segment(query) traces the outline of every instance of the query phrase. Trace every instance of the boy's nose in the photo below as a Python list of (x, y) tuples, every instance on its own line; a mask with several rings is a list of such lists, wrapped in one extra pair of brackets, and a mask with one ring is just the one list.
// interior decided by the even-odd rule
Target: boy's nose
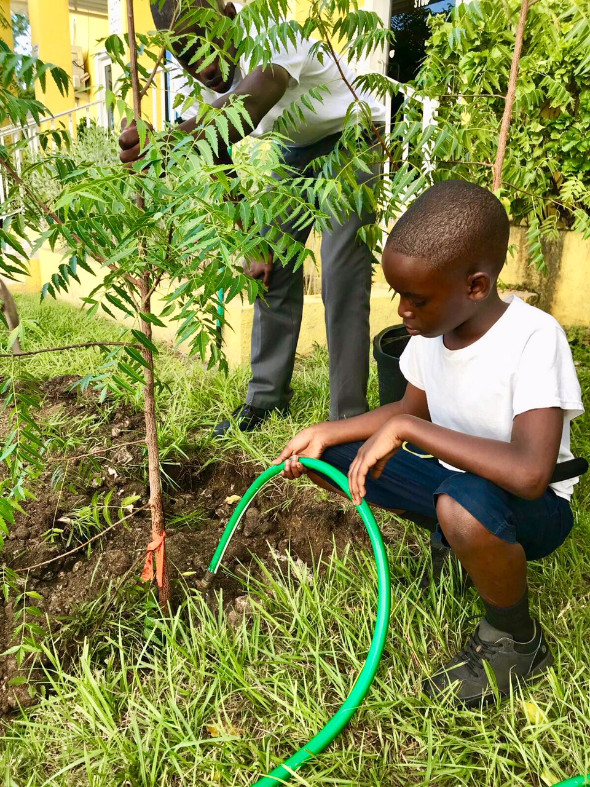
[(400, 297), (400, 301), (398, 309), (398, 315), (403, 319), (408, 319), (413, 316), (413, 312), (409, 305), (405, 299)]

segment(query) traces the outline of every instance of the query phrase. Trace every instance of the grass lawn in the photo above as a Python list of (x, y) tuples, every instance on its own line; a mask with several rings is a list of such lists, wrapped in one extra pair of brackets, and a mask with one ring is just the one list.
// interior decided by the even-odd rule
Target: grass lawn
[[(0, 738), (0, 782), (6, 787), (83, 787), (184, 787), (250, 785), (308, 741), (327, 721), (347, 695), (367, 653), (376, 605), (376, 582), (370, 552), (351, 548), (344, 554), (327, 556), (322, 570), (304, 570), (298, 562), (262, 554), (247, 588), (254, 614), (232, 627), (222, 608), (213, 612), (188, 579), (183, 601), (171, 621), (161, 622), (151, 594), (132, 584), (116, 605), (96, 601), (84, 611), (87, 621), (100, 618), (100, 626), (87, 635), (72, 666), (65, 667), (51, 641), (46, 642), (47, 698), (5, 725)], [(419, 785), (486, 787), (547, 785), (590, 770), (590, 483), (587, 477), (577, 488), (574, 533), (554, 555), (530, 566), (531, 605), (546, 629), (556, 660), (548, 674), (483, 710), (469, 711), (426, 699), (420, 683), (465, 642), (482, 611), (474, 590), (464, 590), (454, 568), (445, 569), (441, 585), (422, 592), (418, 583), (428, 554), (426, 539), (393, 515), (377, 514), (388, 542), (393, 598), (390, 635), (378, 677), (365, 703), (341, 737), (291, 782), (300, 785), (353, 785), (360, 787)], [(176, 461), (196, 450), (210, 453), (211, 460), (237, 454), (262, 469), (300, 427), (328, 417), (327, 354), (320, 350), (297, 365), (291, 414), (287, 419), (271, 418), (257, 434), (235, 436), (220, 445), (209, 442), (209, 427), (243, 401), (247, 371), (225, 375), (204, 372), (199, 364), (165, 350), (160, 357), (164, 390), (160, 398), (163, 458)], [(38, 304), (34, 298), (20, 298), (19, 307), (29, 335), (27, 348), (118, 338), (120, 331), (110, 323), (82, 318), (65, 304)], [(86, 375), (101, 359), (96, 349), (36, 356), (26, 362), (37, 376)], [(590, 387), (590, 350), (587, 333), (577, 329), (570, 335), (587, 404)], [(574, 422), (574, 452), (590, 457), (589, 416)], [(371, 404), (377, 404), (376, 376), (372, 369)]]

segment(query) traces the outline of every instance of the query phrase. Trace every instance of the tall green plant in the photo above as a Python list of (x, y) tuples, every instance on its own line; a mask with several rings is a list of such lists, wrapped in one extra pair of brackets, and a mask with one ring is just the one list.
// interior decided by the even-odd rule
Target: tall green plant
[[(538, 0), (529, 6), (508, 143), (498, 192), (515, 222), (528, 224), (528, 237), (534, 263), (543, 267), (542, 238), (554, 238), (559, 228), (570, 228), (590, 235), (590, 59), (587, 45), (590, 28), (590, 4), (585, 0)], [(419, 91), (440, 102), (432, 138), (437, 153), (437, 169), (442, 177), (463, 177), (491, 187), (501, 120), (504, 111), (517, 25), (522, 6), (521, 0), (476, 0), (456, 7), (449, 19), (438, 16), (431, 19), (432, 35), (428, 45), (427, 56), (415, 85)]]
[[(373, 157), (392, 153), (381, 135), (378, 150), (366, 150), (367, 130), (374, 131), (365, 106), (355, 100), (355, 89), (351, 84), (351, 110), (340, 149), (321, 163), (319, 176), (275, 181), (270, 172), (282, 169), (279, 147), (256, 142), (247, 155), (236, 154), (233, 163), (222, 163), (219, 152), (233, 140), (236, 129), (245, 135), (252, 126), (243, 102), (237, 98), (221, 110), (201, 104), (194, 136), (170, 128), (154, 133), (141, 118), (140, 102), (162, 61), (161, 52), (175, 43), (168, 33), (131, 36), (107, 38), (105, 47), (124, 74), (108, 99), (121, 118), (137, 122), (146, 156), (129, 168), (88, 163), (81, 168), (70, 152), (71, 140), (64, 130), (41, 135), (46, 157), (28, 164), (19, 173), (14, 162), (14, 149), (4, 151), (0, 164), (10, 184), (3, 212), (12, 214), (2, 230), (1, 273), (9, 279), (26, 272), (28, 259), (44, 244), (63, 251), (63, 262), (43, 288), (44, 297), (66, 292), (81, 269), (96, 275), (96, 286), (83, 298), (90, 314), (101, 310), (117, 320), (127, 319), (118, 342), (100, 346), (105, 358), (100, 372), (83, 378), (81, 385), (96, 385), (103, 391), (135, 395), (138, 388), (144, 391), (154, 552), (160, 549), (164, 529), (157, 445), (157, 348), (152, 339), (152, 325), (177, 324), (177, 339), (209, 366), (224, 362), (218, 344), (219, 290), (228, 302), (244, 293), (253, 301), (261, 285), (243, 274), (242, 257), (262, 258), (271, 250), (277, 264), (301, 264), (310, 252), (277, 229), (261, 237), (261, 229), (289, 216), (303, 226), (314, 221), (322, 229), (334, 215), (375, 206), (375, 190), (356, 186), (354, 169), (367, 169)], [(222, 49), (228, 57), (247, 54), (256, 65), (270, 64), (273, 47), (293, 41), (296, 35), (319, 35), (317, 47), (326, 57), (334, 52), (334, 39), (352, 55), (365, 54), (388, 35), (377, 16), (341, 0), (313, 4), (310, 17), (303, 26), (285, 20), (285, 0), (255, 1), (244, 9), (241, 24), (228, 28), (229, 20), (204, 7), (196, 12), (208, 32), (195, 57), (212, 58)], [(0, 457), (10, 470), (3, 483), (3, 506), (0, 513), (5, 528), (26, 496), (27, 477), (42, 470), (46, 441), (33, 415), (38, 402), (33, 379), (25, 389), (17, 380), (26, 376), (26, 351), (12, 366), (4, 384), (5, 403), (13, 422)], [(19, 126), (42, 117), (46, 109), (34, 99), (15, 98), (11, 91), (2, 93), (3, 116)], [(41, 83), (47, 70), (65, 87), (62, 72), (5, 50), (5, 62), (30, 84)], [(31, 187), (28, 173), (41, 167), (57, 187), (45, 200)], [(301, 109), (294, 104), (279, 121), (279, 130), (297, 121)], [(350, 164), (343, 177), (333, 178), (333, 166), (345, 157)], [(138, 48), (152, 59), (153, 69), (142, 68), (137, 59)], [(164, 309), (154, 310), (152, 298), (157, 289), (164, 293)], [(129, 31), (133, 31), (132, 7), (129, 3)], [(192, 101), (201, 89), (194, 83)], [(3, 69), (3, 86), (9, 78)]]

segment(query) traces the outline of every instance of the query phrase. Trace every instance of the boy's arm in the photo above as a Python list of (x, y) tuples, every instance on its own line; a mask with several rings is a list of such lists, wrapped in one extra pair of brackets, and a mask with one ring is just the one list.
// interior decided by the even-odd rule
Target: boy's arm
[(381, 475), (387, 461), (399, 448), (404, 441), (415, 443), (444, 462), (492, 481), (505, 490), (525, 499), (537, 499), (544, 493), (550, 481), (557, 460), (563, 427), (563, 412), (558, 406), (527, 411), (514, 418), (510, 442), (471, 436), (421, 420), (410, 415), (395, 415), (370, 439), (362, 446), (349, 470), (349, 480), (354, 502), (358, 505), (365, 494), (365, 480), (369, 470), (376, 479)]
[[(251, 121), (250, 128), (244, 129), (247, 134), (258, 126), (262, 119), (283, 96), (288, 86), (289, 80), (289, 74), (280, 66), (270, 64), (267, 68), (258, 67), (251, 72), (229, 93), (212, 102), (211, 107), (222, 108), (230, 103), (232, 95), (245, 97), (243, 103)], [(122, 163), (129, 164), (141, 157), (141, 151), (138, 133), (134, 122), (122, 131), (119, 142), (121, 148), (120, 159)], [(230, 144), (238, 142), (244, 135), (241, 130), (229, 123), (228, 135)], [(189, 133), (196, 132), (197, 121), (194, 117), (179, 124), (177, 128)], [(220, 152), (220, 158), (224, 160), (227, 156), (227, 148), (223, 140), (219, 140)]]
[(302, 430), (291, 440), (273, 463), (287, 462), (283, 475), (288, 478), (296, 478), (306, 471), (298, 461), (297, 457), (319, 458), (328, 446), (359, 441), (365, 441), (377, 432), (394, 417), (407, 415), (426, 420), (430, 418), (425, 392), (408, 382), (404, 396), (400, 401), (383, 406), (374, 410), (352, 418), (320, 423)]

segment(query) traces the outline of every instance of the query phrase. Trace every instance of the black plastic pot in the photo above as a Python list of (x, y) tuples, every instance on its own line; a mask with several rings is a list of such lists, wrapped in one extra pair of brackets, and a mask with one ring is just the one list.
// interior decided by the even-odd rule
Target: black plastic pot
[(401, 399), (405, 393), (406, 381), (400, 370), (399, 359), (409, 341), (410, 337), (402, 324), (386, 328), (375, 337), (373, 343), (373, 354), (377, 364), (378, 372), (380, 405), (384, 405)]

